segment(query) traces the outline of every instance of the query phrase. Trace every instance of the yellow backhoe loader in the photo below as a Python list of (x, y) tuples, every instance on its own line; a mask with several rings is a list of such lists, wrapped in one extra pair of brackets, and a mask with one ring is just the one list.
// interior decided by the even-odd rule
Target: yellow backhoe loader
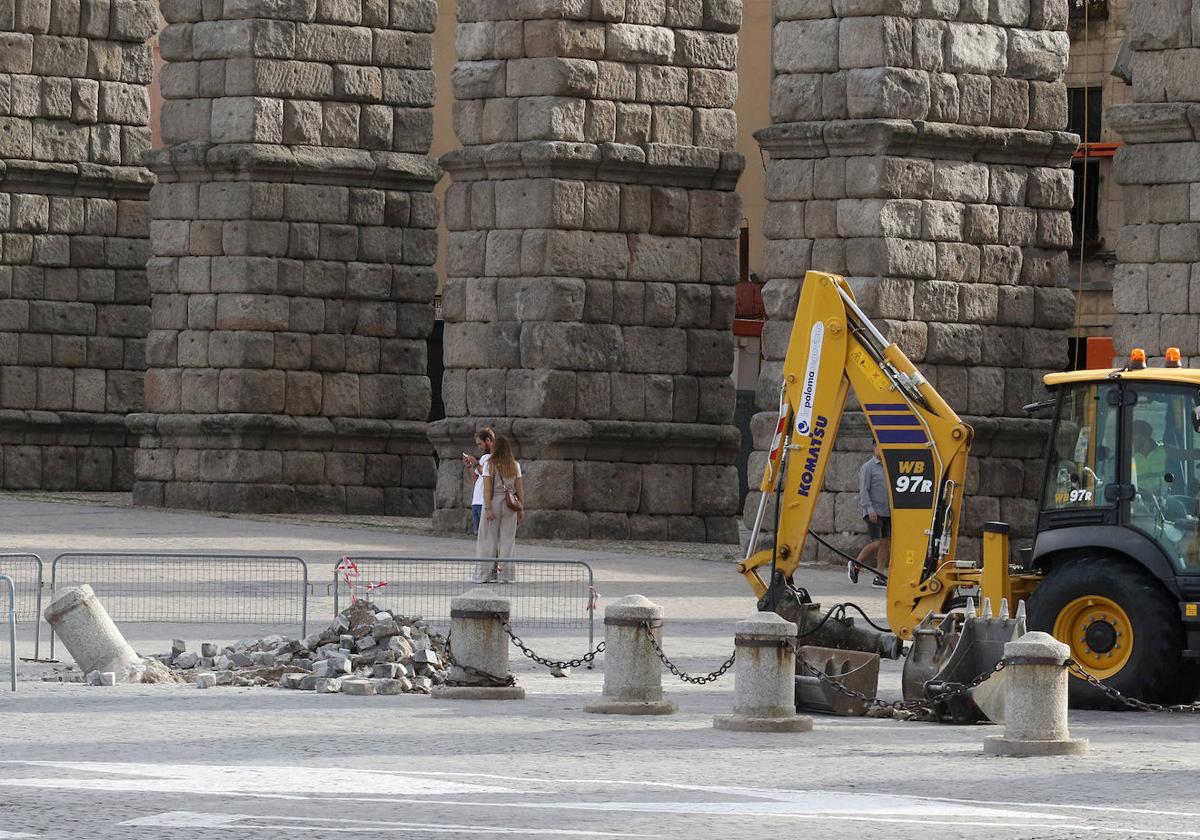
[[(1180, 368), (1178, 350), (1168, 350), (1165, 367), (1150, 368), (1136, 350), (1127, 368), (1050, 374), (1044, 378), (1052, 399), (1026, 408), (1054, 410), (1035, 541), (1014, 560), (1005, 523), (985, 525), (981, 563), (957, 559), (956, 548), (972, 432), (894, 343), (888, 341), (857, 305), (849, 284), (840, 275), (806, 273), (783, 370), (778, 422), (761, 485), (762, 495), (745, 560), (738, 565), (764, 609), (774, 610), (800, 626), (801, 643), (899, 657), (909, 641), (903, 681), (905, 699), (927, 699), (988, 672), (1003, 655), (1003, 644), (1028, 629), (1046, 630), (1071, 647), (1071, 657), (1106, 685), (1141, 700), (1180, 702), (1196, 698), (1200, 685), (1200, 371)], [(851, 388), (882, 453), (892, 508), (891, 558), (886, 591), (889, 632), (822, 609), (794, 579)], [(1117, 704), (1096, 686), (1077, 676), (1070, 681), (1070, 698), (1074, 706), (1110, 708)], [(969, 720), (982, 716), (969, 697), (958, 697), (937, 711), (942, 719)], [(759, 548), (769, 499), (777, 499), (773, 545)], [(977, 617), (970, 606), (992, 604)]]

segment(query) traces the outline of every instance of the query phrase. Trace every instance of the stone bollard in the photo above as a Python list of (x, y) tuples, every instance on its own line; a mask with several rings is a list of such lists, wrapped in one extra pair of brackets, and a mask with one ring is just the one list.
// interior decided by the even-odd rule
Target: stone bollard
[(68, 590), (45, 608), (44, 617), (58, 637), (62, 641), (82, 672), (115, 672), (119, 681), (135, 670), (142, 660), (125, 640), (89, 585), (83, 585)]
[(1046, 633), (1035, 631), (1005, 645), (1005, 730), (1003, 736), (985, 737), (984, 754), (1003, 756), (1079, 755), (1087, 751), (1088, 739), (1070, 738), (1068, 731), (1068, 673), (1064, 665), (1069, 655), (1069, 647)]
[(662, 608), (640, 595), (630, 595), (612, 602), (606, 607), (604, 623), (606, 627), (603, 700), (585, 706), (585, 712), (604, 714), (663, 715), (674, 713), (677, 709), (675, 704), (663, 699), (661, 664), (642, 625), (649, 621), (655, 638), (661, 642), (661, 630), (664, 613)]
[(514, 685), (497, 685), (486, 677), (472, 672), (477, 671), (503, 679), (509, 677), (509, 638), (502, 626), (509, 616), (509, 600), (485, 588), (479, 586), (451, 600), (451, 628), (449, 638), (453, 660), (448, 677), (449, 681), (465, 684), (435, 686), (431, 692), (432, 696), (444, 699), (511, 700), (525, 698), (524, 688)]
[(713, 722), (715, 728), (725, 730), (767, 732), (809, 732), (813, 725), (812, 718), (795, 714), (795, 682), (796, 666), (793, 642), (797, 635), (797, 626), (773, 612), (759, 612), (737, 624), (735, 638), (736, 659), (735, 670), (735, 695), (733, 715), (715, 715)]

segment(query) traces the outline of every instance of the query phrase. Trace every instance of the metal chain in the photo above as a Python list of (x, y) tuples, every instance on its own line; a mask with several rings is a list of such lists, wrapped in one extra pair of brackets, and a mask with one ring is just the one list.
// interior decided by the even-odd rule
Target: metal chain
[(552, 669), (578, 668), (586, 664), (590, 664), (598, 654), (605, 650), (605, 641), (599, 642), (593, 650), (576, 659), (561, 661), (550, 660), (540, 656), (527, 646), (519, 636), (513, 631), (508, 622), (504, 620), (502, 627), (513, 643), (526, 657), (539, 664)]
[[(515, 677), (511, 674), (501, 677), (473, 667), (462, 664), (454, 659), (451, 646), (451, 634), (448, 632), (445, 638), (445, 656), (448, 663), (459, 668), (466, 674), (482, 681), (489, 686), (500, 687), (516, 686)], [(479, 684), (447, 679), (445, 685), (455, 687), (475, 687)]]
[(734, 663), (736, 658), (736, 646), (733, 654), (714, 671), (704, 676), (692, 676), (681, 670), (666, 656), (655, 637), (652, 628), (648, 622), (643, 622), (641, 626), (645, 632), (656, 654), (663, 664), (671, 674), (688, 683), (700, 685), (715, 681), (727, 672)]
[[(1004, 668), (1005, 660), (999, 660), (993, 670), (981, 674), (969, 683), (954, 686), (930, 698), (909, 701), (885, 702), (849, 688), (837, 680), (803, 661), (798, 663), (805, 671), (843, 695), (859, 700), (873, 707), (902, 711), (933, 710), (936, 705), (973, 689)], [(1166, 704), (1152, 703), (1124, 695), (1112, 686), (1107, 685), (1086, 670), (1076, 660), (1068, 659), (1064, 665), (1070, 672), (1089, 683), (1111, 700), (1136, 710), (1149, 712), (1186, 713), (1200, 713), (1200, 701), (1187, 704)]]
[(1148, 712), (1189, 713), (1200, 713), (1200, 701), (1187, 704), (1163, 704), (1146, 702), (1139, 699), (1126, 696), (1111, 686), (1105, 684), (1099, 679), (1084, 669), (1079, 663), (1072, 659), (1067, 659), (1066, 666), (1070, 672), (1089, 683), (1111, 700), (1136, 710)]
[(917, 712), (922, 711), (934, 713), (938, 704), (968, 692), (977, 687), (1005, 667), (1005, 660), (999, 660), (992, 670), (981, 674), (967, 684), (947, 684), (952, 686), (930, 698), (905, 701), (884, 701), (847, 687), (843, 683), (801, 659), (797, 664), (811, 675), (845, 696), (861, 701), (871, 707), (899, 711)]

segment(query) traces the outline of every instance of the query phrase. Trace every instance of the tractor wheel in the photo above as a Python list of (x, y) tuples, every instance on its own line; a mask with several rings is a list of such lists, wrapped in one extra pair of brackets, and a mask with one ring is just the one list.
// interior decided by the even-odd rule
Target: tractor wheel
[[(1178, 606), (1155, 579), (1131, 561), (1112, 557), (1074, 558), (1055, 565), (1029, 599), (1027, 619), (1028, 629), (1046, 631), (1070, 647), (1070, 656), (1093, 675), (1125, 695), (1149, 702), (1169, 702), (1177, 692), (1185, 638), (1178, 614)], [(1126, 708), (1084, 680), (1073, 675), (1069, 681), (1069, 702), (1075, 708), (1114, 709)]]

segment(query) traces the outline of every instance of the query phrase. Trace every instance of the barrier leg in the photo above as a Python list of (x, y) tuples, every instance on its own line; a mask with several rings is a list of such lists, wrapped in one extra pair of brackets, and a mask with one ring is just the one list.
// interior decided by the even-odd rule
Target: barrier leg
[(735, 698), (733, 714), (714, 716), (714, 728), (725, 730), (769, 732), (809, 732), (813, 725), (812, 718), (795, 714), (795, 654), (792, 643), (797, 633), (797, 626), (772, 612), (758, 612), (736, 626)]
[(448, 684), (432, 688), (432, 696), (444, 699), (506, 700), (525, 698), (524, 689), (512, 683), (508, 668), (509, 638), (502, 627), (509, 617), (509, 600), (479, 586), (455, 598), (451, 601), (451, 626), (449, 641), (452, 656)]
[(605, 648), (603, 701), (585, 706), (585, 711), (598, 714), (664, 715), (676, 712), (676, 705), (663, 699), (661, 664), (647, 635), (653, 632), (655, 639), (661, 640), (664, 610), (641, 595), (630, 595), (610, 603), (605, 610)]
[(1005, 735), (984, 738), (984, 754), (1003, 756), (1079, 755), (1087, 751), (1088, 739), (1070, 738), (1068, 728), (1068, 672), (1064, 666), (1069, 654), (1069, 647), (1046, 633), (1035, 631), (1005, 645)]

